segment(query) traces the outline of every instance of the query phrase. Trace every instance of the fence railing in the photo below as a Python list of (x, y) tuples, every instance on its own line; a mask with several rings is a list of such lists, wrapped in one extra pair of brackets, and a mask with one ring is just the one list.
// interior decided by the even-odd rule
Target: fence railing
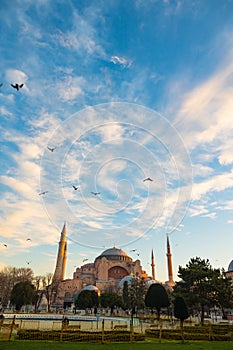
[(64, 341), (62, 340), (91, 341), (97, 342), (120, 341), (134, 341), (135, 338), (134, 333), (141, 334), (134, 328), (139, 328), (133, 325), (130, 319), (125, 319), (124, 321), (110, 320), (102, 319), (94, 321), (80, 320), (76, 321), (60, 320), (56, 321), (40, 320), (33, 320), (17, 319), (15, 315), (12, 319), (2, 320), (0, 324), (0, 340), (23, 339), (38, 340), (43, 339)]

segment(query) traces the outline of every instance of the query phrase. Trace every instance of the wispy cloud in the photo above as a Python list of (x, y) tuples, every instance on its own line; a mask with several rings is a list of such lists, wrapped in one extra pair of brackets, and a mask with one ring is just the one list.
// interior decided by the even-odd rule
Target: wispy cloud
[(129, 67), (130, 67), (132, 63), (133, 62), (123, 57), (118, 56), (114, 55), (116, 56), (111, 56), (110, 62), (111, 62), (117, 65), (123, 66), (124, 68)]

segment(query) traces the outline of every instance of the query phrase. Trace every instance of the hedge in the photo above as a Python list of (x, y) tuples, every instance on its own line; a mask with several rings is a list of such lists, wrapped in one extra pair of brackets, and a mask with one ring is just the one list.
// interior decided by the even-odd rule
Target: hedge
[[(209, 341), (207, 340), (216, 341), (233, 341), (233, 330), (232, 332), (233, 326), (230, 325), (228, 326), (213, 325), (215, 326), (195, 326), (191, 327), (191, 326), (184, 327), (184, 338), (187, 340), (200, 340)], [(175, 329), (162, 329), (162, 335), (161, 335), (163, 339), (174, 340), (181, 340), (181, 331), (179, 327)], [(155, 338), (159, 338), (160, 334), (160, 329), (146, 329), (145, 333), (147, 337)]]
[[(129, 331), (105, 331), (103, 335), (102, 332), (86, 332), (74, 330), (67, 330), (62, 332), (58, 330), (58, 331), (53, 330), (53, 331), (28, 330), (27, 330), (19, 330), (17, 334), (17, 340), (42, 340), (65, 341), (88, 342), (102, 342), (104, 339), (104, 342), (127, 342), (131, 340), (131, 335)], [(133, 333), (133, 341), (140, 341), (145, 340), (145, 334)]]

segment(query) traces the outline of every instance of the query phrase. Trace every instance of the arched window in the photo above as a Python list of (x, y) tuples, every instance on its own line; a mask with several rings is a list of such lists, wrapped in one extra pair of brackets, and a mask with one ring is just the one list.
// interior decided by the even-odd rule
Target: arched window
[(66, 292), (64, 297), (66, 298), (64, 299), (69, 299), (71, 296), (70, 292)]
[(120, 266), (115, 266), (111, 268), (108, 271), (108, 278), (121, 279), (127, 275), (128, 275), (128, 271), (122, 267)]

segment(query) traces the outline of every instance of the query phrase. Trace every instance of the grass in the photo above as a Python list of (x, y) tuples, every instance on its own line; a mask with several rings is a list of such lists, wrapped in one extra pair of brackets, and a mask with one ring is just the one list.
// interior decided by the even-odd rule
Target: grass
[(204, 342), (200, 341), (192, 342), (191, 341), (187, 342), (183, 345), (179, 342), (175, 341), (168, 342), (164, 341), (161, 343), (154, 341), (150, 342), (132, 343), (120, 343), (98, 344), (88, 343), (54, 342), (46, 341), (48, 342), (36, 341), (0, 341), (0, 350), (66, 350), (130, 350), (139, 350), (178, 350), (182, 349), (187, 350), (229, 350), (233, 348), (233, 342)]

